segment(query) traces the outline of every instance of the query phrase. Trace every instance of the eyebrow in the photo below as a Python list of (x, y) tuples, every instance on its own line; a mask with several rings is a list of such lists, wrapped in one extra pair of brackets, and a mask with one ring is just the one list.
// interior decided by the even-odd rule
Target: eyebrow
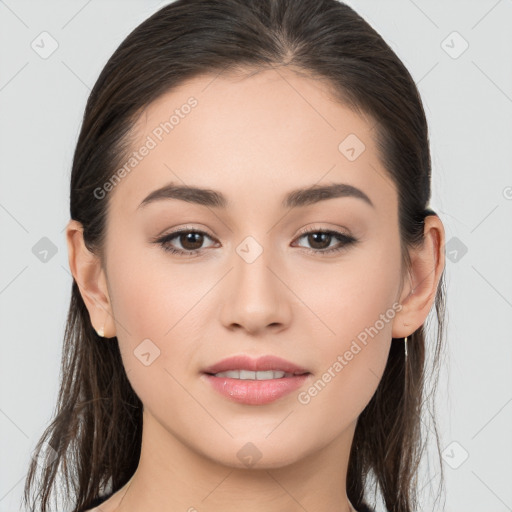
[[(281, 204), (283, 208), (295, 208), (317, 203), (324, 200), (343, 197), (352, 197), (360, 199), (372, 207), (375, 207), (370, 198), (361, 190), (351, 185), (340, 183), (335, 183), (328, 185), (314, 185), (310, 187), (297, 189), (290, 191), (285, 197)], [(151, 203), (166, 199), (176, 199), (208, 207), (226, 209), (230, 203), (225, 195), (218, 191), (192, 186), (184, 186), (173, 183), (170, 183), (150, 193), (140, 204), (138, 208), (144, 207)]]

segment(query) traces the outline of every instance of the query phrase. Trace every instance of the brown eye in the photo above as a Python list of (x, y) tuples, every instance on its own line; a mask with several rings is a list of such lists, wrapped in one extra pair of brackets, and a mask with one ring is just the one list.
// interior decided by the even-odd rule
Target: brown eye
[[(164, 250), (174, 254), (185, 255), (197, 255), (202, 251), (205, 238), (212, 239), (207, 233), (201, 231), (189, 229), (182, 229), (164, 236), (156, 240), (155, 242), (161, 245)], [(177, 242), (178, 247), (174, 246)]]
[[(328, 254), (340, 251), (357, 242), (357, 240), (353, 237), (336, 231), (326, 230), (317, 230), (304, 231), (298, 238), (298, 240), (305, 238), (310, 247), (305, 247), (306, 250), (318, 254)], [(338, 240), (338, 244), (333, 246), (330, 245), (334, 240)]]
[(202, 247), (204, 237), (202, 233), (196, 232), (190, 232), (183, 234), (179, 234), (178, 239), (185, 250), (196, 250)]
[(316, 233), (311, 233), (307, 235), (307, 239), (313, 249), (324, 249), (328, 248), (332, 239), (333, 238), (331, 234), (324, 232), (314, 232)]

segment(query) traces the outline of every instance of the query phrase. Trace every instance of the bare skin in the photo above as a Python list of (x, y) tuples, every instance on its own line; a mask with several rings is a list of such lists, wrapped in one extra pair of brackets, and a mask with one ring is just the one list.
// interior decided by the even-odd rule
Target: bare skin
[[(357, 418), (374, 394), (385, 366), (392, 338), (407, 337), (423, 324), (432, 306), (444, 263), (444, 227), (435, 215), (426, 219), (424, 245), (410, 252), (412, 266), (409, 272), (401, 264), (397, 189), (381, 163), (373, 138), (373, 120), (361, 117), (329, 96), (321, 83), (279, 67), (247, 77), (199, 76), (153, 102), (136, 122), (133, 148), (135, 152), (170, 114), (194, 95), (198, 103), (103, 200), (110, 200), (104, 265), (84, 247), (80, 223), (71, 220), (67, 228), (69, 263), (96, 329), (104, 327), (105, 339), (117, 336), (129, 380), (144, 406), (142, 447), (139, 466), (130, 482), (94, 511), (98, 512), (167, 512), (176, 511), (319, 512), (352, 510), (345, 489), (347, 465)], [(234, 354), (274, 354), (307, 368), (311, 373), (304, 387), (269, 404), (255, 406), (235, 403), (213, 390), (201, 377), (201, 369)], [(348, 349), (357, 336), (395, 305), (402, 306), (366, 344), (307, 405), (297, 399)], [(230, 202), (225, 209), (203, 206), (176, 199), (164, 199), (138, 207), (147, 194), (171, 182), (221, 191)], [(291, 190), (334, 183), (345, 183), (364, 191), (374, 206), (355, 196), (337, 197), (294, 208), (282, 208), (282, 198)], [(195, 257), (172, 254), (151, 240), (181, 227), (206, 233)], [(300, 232), (332, 230), (356, 238), (356, 242), (328, 255), (320, 252), (342, 245), (334, 236), (321, 243)], [(337, 147), (351, 133), (364, 142), (365, 150), (352, 162)], [(147, 367), (133, 353), (144, 339), (150, 339), (161, 354)], [(263, 251), (249, 264), (236, 249), (250, 235)], [(248, 442), (256, 446), (262, 457), (250, 468), (237, 454)], [(168, 246), (191, 251), (189, 239), (177, 236)]]

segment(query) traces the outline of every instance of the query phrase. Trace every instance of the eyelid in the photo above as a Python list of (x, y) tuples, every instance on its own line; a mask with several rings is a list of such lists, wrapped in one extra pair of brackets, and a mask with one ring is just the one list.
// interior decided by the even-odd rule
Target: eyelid
[(353, 237), (349, 230), (343, 227), (337, 226), (332, 228), (321, 226), (317, 224), (309, 225), (307, 227), (301, 228), (297, 234), (296, 238), (302, 235), (311, 233), (312, 232), (336, 232), (341, 234), (347, 237)]
[(172, 235), (178, 234), (182, 232), (197, 232), (208, 236), (214, 240), (218, 241), (215, 236), (212, 235), (206, 228), (188, 225), (184, 225), (175, 229), (168, 230), (164, 230), (161, 234), (159, 234), (152, 238), (153, 241)]

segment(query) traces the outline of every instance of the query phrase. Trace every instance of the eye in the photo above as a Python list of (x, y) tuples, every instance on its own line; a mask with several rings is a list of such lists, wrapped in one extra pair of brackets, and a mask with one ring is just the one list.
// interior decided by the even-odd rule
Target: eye
[[(182, 256), (196, 256), (200, 255), (203, 249), (208, 248), (203, 246), (205, 239), (215, 240), (204, 231), (186, 227), (170, 233), (154, 240), (154, 243), (158, 243), (166, 252)], [(296, 241), (305, 237), (311, 248), (304, 247), (307, 251), (315, 254), (331, 254), (340, 251), (357, 242), (357, 239), (349, 235), (333, 230), (312, 229), (314, 230), (303, 231)], [(179, 243), (181, 247), (175, 247), (172, 243), (175, 242)], [(332, 247), (332, 242), (337, 240), (338, 244)]]
[[(182, 228), (166, 235), (155, 240), (155, 243), (160, 244), (165, 251), (175, 254), (188, 256), (192, 256), (198, 255), (203, 248), (202, 246), (205, 238), (213, 239), (206, 232), (199, 230), (188, 228)], [(170, 244), (175, 240), (183, 247), (178, 249)]]
[[(313, 247), (311, 248), (305, 248), (310, 252), (318, 254), (331, 254), (346, 249), (348, 246), (356, 243), (357, 239), (349, 235), (333, 230), (328, 230), (315, 229), (307, 231), (303, 231), (301, 235), (296, 239), (298, 240), (305, 238), (308, 243)], [(338, 240), (338, 244), (331, 248), (331, 242)]]

